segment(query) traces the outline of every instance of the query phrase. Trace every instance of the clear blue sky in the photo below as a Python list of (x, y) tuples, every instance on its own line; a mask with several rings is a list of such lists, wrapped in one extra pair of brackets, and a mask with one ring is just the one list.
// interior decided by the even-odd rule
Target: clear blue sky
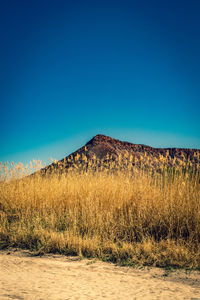
[(81, 1), (10, 0), (1, 2), (0, 17), (1, 44), (0, 51), (0, 128), (1, 132), (0, 161), (12, 160), (24, 162), (33, 158), (47, 160), (50, 156), (59, 159), (81, 146), (95, 134), (100, 133), (131, 142), (148, 144), (152, 146), (200, 148), (200, 1), (169, 0), (113, 1)]

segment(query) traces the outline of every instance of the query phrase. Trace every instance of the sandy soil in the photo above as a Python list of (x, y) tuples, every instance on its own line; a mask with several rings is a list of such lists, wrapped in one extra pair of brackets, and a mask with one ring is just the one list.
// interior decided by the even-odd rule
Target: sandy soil
[(78, 257), (68, 257), (57, 255), (46, 255), (42, 257), (33, 257), (26, 251), (2, 251), (0, 254), (0, 299), (29, 299), (45, 300), (70, 299), (107, 299), (111, 300), (118, 299), (191, 299), (200, 299), (200, 272), (193, 272), (179, 271), (167, 273), (163, 270), (155, 268), (136, 269), (128, 267), (120, 267), (115, 265), (94, 260), (79, 259)]

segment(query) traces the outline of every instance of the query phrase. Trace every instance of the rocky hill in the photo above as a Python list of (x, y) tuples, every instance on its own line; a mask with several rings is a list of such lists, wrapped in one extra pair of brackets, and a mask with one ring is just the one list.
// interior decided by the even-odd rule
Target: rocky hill
[(154, 148), (150, 146), (138, 144), (135, 144), (118, 140), (104, 135), (99, 134), (94, 137), (82, 147), (65, 158), (46, 167), (39, 171), (45, 174), (52, 171), (50, 170), (66, 171), (72, 169), (86, 169), (92, 165), (93, 167), (108, 166), (114, 163), (115, 167), (120, 165), (124, 167), (128, 166), (141, 166), (141, 164), (148, 166), (157, 167), (164, 165), (172, 166), (173, 165), (190, 165), (198, 169), (200, 162), (200, 149), (171, 148)]

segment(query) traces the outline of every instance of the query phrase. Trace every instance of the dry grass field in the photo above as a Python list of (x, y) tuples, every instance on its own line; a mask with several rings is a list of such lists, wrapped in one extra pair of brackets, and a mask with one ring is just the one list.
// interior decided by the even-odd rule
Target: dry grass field
[(66, 173), (53, 171), (45, 176), (39, 172), (31, 176), (23, 176), (29, 174), (41, 167), (41, 163), (35, 162), (28, 166), (1, 164), (0, 201), (0, 249), (15, 247), (32, 250), (34, 254), (55, 253), (97, 258), (107, 261), (115, 262), (121, 265), (142, 265), (168, 267), (200, 268), (200, 179), (198, 167), (193, 168), (192, 162), (182, 163), (169, 168), (165, 165), (164, 158), (160, 158), (162, 167), (157, 171), (150, 167), (146, 168), (141, 159), (139, 167), (129, 164), (131, 157), (127, 158), (126, 169), (120, 167), (120, 158), (113, 173), (114, 163), (95, 170), (90, 164), (87, 170), (70, 170)]

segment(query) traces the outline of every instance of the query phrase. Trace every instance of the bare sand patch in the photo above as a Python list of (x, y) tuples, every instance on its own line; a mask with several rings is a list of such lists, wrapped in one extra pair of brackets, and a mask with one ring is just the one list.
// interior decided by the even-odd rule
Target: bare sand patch
[(112, 300), (117, 299), (200, 299), (200, 272), (194, 271), (190, 272), (182, 270), (168, 273), (164, 270), (156, 268), (145, 268), (141, 269), (128, 267), (122, 267), (96, 260), (79, 259), (78, 257), (68, 257), (60, 255), (45, 255), (41, 257), (32, 256), (26, 251), (9, 251), (0, 251), (0, 299), (17, 299), (21, 300), (25, 299), (30, 300), (34, 299), (41, 300), (52, 299), (56, 300), (79, 299), (108, 299)]

